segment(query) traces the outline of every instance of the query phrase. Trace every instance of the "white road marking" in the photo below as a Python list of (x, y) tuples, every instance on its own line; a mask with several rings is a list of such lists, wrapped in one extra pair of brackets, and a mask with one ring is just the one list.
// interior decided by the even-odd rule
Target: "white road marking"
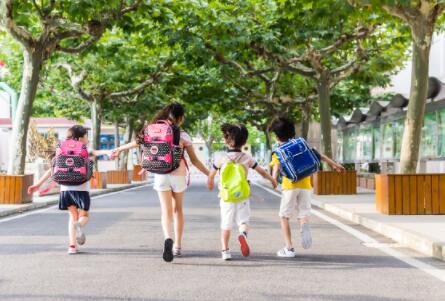
[[(20, 214), (19, 212), (18, 214), (11, 217), (1, 218), (0, 219), (0, 223), (2, 223), (17, 219), (26, 217), (32, 215), (42, 213), (52, 209), (58, 206), (59, 205), (51, 205), (53, 206), (42, 208), (43, 209), (32, 210), (26, 213)], [(152, 185), (151, 182), (150, 184), (146, 184), (144, 185), (131, 188), (118, 191), (100, 195), (94, 196), (90, 198), (92, 199), (96, 199), (104, 197), (107, 197), (116, 194), (129, 191), (134, 190), (148, 186)]]
[[(445, 270), (437, 268), (431, 265), (404, 254), (400, 251), (396, 250), (389, 244), (384, 244), (380, 243), (375, 239), (366, 234), (355, 229), (341, 222), (322, 213), (318, 210), (312, 209), (312, 213), (316, 216), (324, 220), (346, 232), (355, 237), (367, 245), (371, 245), (375, 248), (401, 261), (426, 273), (444, 282), (445, 282)], [(254, 183), (257, 186), (265, 190), (270, 193), (275, 195), (281, 197), (280, 193), (267, 187)]]

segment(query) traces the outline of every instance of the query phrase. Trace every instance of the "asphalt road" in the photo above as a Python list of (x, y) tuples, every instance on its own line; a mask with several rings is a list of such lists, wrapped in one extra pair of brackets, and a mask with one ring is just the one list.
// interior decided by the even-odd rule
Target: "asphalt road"
[[(282, 259), (275, 256), (276, 251), (283, 246), (277, 214), (280, 199), (259, 187), (253, 187), (251, 232), (249, 236), (252, 253), (251, 257), (245, 259), (240, 256), (236, 240), (232, 238), (233, 262), (223, 262), (220, 257), (218, 200), (215, 192), (208, 192), (201, 183), (195, 181), (186, 194), (186, 224), (182, 258), (175, 259), (173, 263), (164, 263), (161, 257), (163, 240), (160, 225), (160, 210), (155, 192), (148, 186), (93, 199), (92, 204), (92, 219), (86, 230), (87, 242), (80, 254), (70, 256), (66, 254), (67, 244), (67, 215), (55, 208), (13, 220), (0, 220), (0, 301), (21, 300), (37, 301), (42, 300), (128, 300), (132, 301), (155, 300), (307, 300), (353, 301), (445, 300), (445, 282), (382, 252), (378, 249), (363, 245), (358, 239), (317, 217), (312, 218), (313, 247), (307, 251), (297, 247), (298, 256), (293, 259)], [(445, 271), (442, 262), (426, 259), (428, 263)], [(298, 231), (294, 222), (294, 240), (299, 241)], [(375, 234), (366, 232), (384, 242), (389, 243)], [(422, 258), (417, 254), (407, 251), (407, 255)]]

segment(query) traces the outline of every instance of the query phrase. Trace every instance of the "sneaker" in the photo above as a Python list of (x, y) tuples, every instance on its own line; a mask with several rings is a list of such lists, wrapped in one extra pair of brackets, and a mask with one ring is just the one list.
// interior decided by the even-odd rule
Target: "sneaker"
[(164, 261), (168, 262), (172, 262), (174, 257), (173, 254), (173, 245), (174, 243), (172, 239), (169, 238), (165, 240), (164, 245), (163, 257)]
[(181, 248), (174, 248), (173, 251), (173, 256), (177, 257), (181, 257), (182, 255)]
[(69, 246), (67, 254), (68, 253), (70, 255), (77, 254), (77, 252), (78, 252), (76, 247), (74, 245), (70, 245), (72, 246)]
[(80, 223), (78, 221), (75, 225), (76, 231), (76, 240), (79, 245), (84, 245), (86, 240), (86, 237), (82, 230), (82, 227)]
[(312, 239), (309, 224), (305, 223), (301, 225), (301, 242), (302, 246), (304, 249), (308, 249), (310, 248), (312, 244)]
[(277, 256), (280, 257), (292, 258), (296, 256), (296, 254), (294, 248), (289, 249), (285, 247), (284, 247), (277, 252)]
[(224, 250), (220, 253), (222, 254), (222, 259), (226, 261), (229, 260), (233, 259), (232, 258), (230, 251), (231, 250)]
[(247, 242), (247, 238), (245, 234), (243, 233), (241, 233), (238, 237), (238, 238), (240, 245), (241, 252), (244, 257), (245, 257), (249, 256), (250, 252), (250, 250), (249, 246)]

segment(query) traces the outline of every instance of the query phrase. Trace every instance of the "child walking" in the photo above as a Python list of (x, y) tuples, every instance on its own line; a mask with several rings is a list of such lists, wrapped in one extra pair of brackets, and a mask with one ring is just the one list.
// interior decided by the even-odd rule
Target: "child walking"
[[(285, 247), (281, 249), (277, 252), (277, 256), (282, 257), (295, 257), (296, 255), (292, 242), (291, 235), (291, 231), (289, 223), (289, 219), (295, 213), (300, 225), (302, 247), (306, 249), (310, 248), (312, 244), (312, 239), (309, 224), (309, 219), (311, 208), (311, 194), (312, 188), (309, 176), (299, 181), (293, 182), (282, 175), (282, 195), (279, 214), (281, 221), (281, 227), (285, 242)], [(278, 144), (283, 144), (296, 137), (295, 127), (294, 123), (288, 119), (284, 118), (277, 118), (271, 123), (271, 128), (276, 137)], [(277, 180), (280, 172), (280, 163), (276, 154), (272, 154), (272, 159), (270, 164), (273, 168), (273, 178)], [(337, 171), (343, 171), (344, 167), (322, 154), (320, 154), (321, 159), (330, 165)]]
[[(164, 261), (169, 262), (173, 261), (174, 256), (182, 256), (182, 243), (184, 222), (183, 205), (184, 193), (187, 187), (187, 168), (185, 159), (183, 157), (178, 168), (167, 174), (154, 174), (154, 189), (157, 191), (161, 206), (162, 216), (161, 220), (165, 240), (164, 245), (163, 257)], [(167, 121), (178, 128), (182, 125), (185, 119), (185, 111), (183, 106), (178, 103), (171, 103), (162, 109), (153, 119), (152, 123)], [(186, 132), (181, 130), (180, 133), (179, 145), (182, 151), (186, 151), (193, 165), (199, 170), (207, 176), (209, 172), (203, 163), (198, 159), (193, 147), (191, 138)], [(138, 136), (136, 140), (125, 145), (120, 146), (114, 150), (112, 158), (117, 156), (122, 151), (138, 147), (144, 143), (144, 128)], [(173, 225), (174, 220), (174, 236), (175, 240), (172, 239)]]
[(239, 124), (223, 124), (221, 127), (225, 143), (229, 148), (226, 154), (217, 160), (213, 166), (208, 178), (208, 188), (213, 191), (214, 185), (214, 179), (218, 171), (220, 171), (221, 177), (219, 188), (220, 188), (221, 235), (222, 251), (222, 260), (229, 260), (232, 258), (230, 253), (229, 242), (232, 228), (235, 223), (238, 227), (239, 233), (238, 238), (242, 255), (246, 257), (250, 255), (250, 250), (247, 240), (250, 216), (250, 203), (249, 198), (250, 188), (247, 178), (249, 169), (253, 169), (266, 179), (269, 180), (274, 188), (277, 186), (276, 180), (269, 175), (251, 156), (242, 152), (241, 149), (246, 143), (248, 138), (248, 129), (243, 125)]
[[(70, 186), (64, 185), (60, 185), (59, 205), (59, 210), (68, 210), (69, 216), (68, 230), (69, 236), (69, 241), (68, 254), (76, 254), (78, 251), (78, 245), (84, 245), (86, 241), (86, 237), (83, 229), (89, 220), (90, 199), (89, 190), (89, 183), (88, 181), (82, 184)], [(87, 146), (88, 144), (88, 138), (87, 131), (82, 125), (76, 125), (68, 129), (67, 140), (73, 140), (78, 141)], [(45, 181), (51, 177), (51, 168), (43, 175), (35, 185), (28, 187), (28, 193), (31, 194), (37, 191)], [(94, 156), (105, 155), (111, 155), (111, 151), (101, 150), (90, 150), (88, 154)]]

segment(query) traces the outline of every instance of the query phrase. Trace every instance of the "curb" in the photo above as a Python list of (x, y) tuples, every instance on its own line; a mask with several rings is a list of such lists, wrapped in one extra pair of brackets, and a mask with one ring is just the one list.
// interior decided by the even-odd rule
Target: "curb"
[[(25, 204), (21, 207), (7, 210), (0, 211), (0, 218), (6, 217), (12, 215), (20, 214), (25, 212), (44, 208), (52, 206), (58, 204), (58, 193), (51, 200), (34, 203)], [(119, 187), (108, 188), (103, 190), (90, 190), (90, 196), (93, 197), (97, 196), (125, 190), (146, 185), (152, 182), (145, 182), (143, 183), (139, 183), (129, 184), (125, 186)]]
[[(360, 225), (375, 232), (391, 239), (403, 246), (412, 249), (430, 257), (433, 257), (440, 260), (445, 261), (445, 237), (443, 241), (436, 241), (416, 232), (407, 230), (381, 222), (372, 219), (356, 213), (322, 201), (312, 198), (312, 205), (324, 210), (343, 219)], [(256, 183), (265, 187), (265, 183), (261, 181), (256, 181)]]
[(432, 239), (428, 238), (421, 234), (383, 223), (339, 207), (334, 205), (325, 203), (321, 201), (312, 199), (312, 204), (326, 211), (346, 220), (360, 225), (375, 232), (392, 239), (403, 246), (410, 248), (428, 256), (436, 258), (445, 261), (445, 242), (439, 242)]

